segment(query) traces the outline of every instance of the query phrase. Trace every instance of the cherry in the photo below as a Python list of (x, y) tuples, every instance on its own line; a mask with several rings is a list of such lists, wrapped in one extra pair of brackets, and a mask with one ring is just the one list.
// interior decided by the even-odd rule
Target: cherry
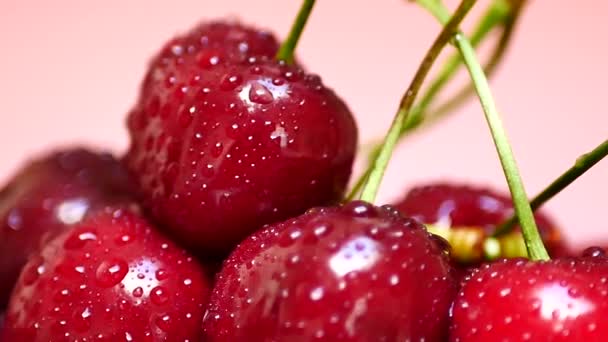
[(604, 257), (584, 257), (533, 262), (522, 259), (510, 259), (486, 265), (475, 271), (464, 283), (454, 304), (450, 337), (451, 341), (589, 341), (602, 341), (608, 339), (608, 327), (604, 322), (608, 309), (608, 260)]
[[(424, 223), (433, 225), (440, 229), (447, 227), (454, 229), (454, 241), (454, 248), (463, 250), (454, 251), (454, 255), (462, 255), (461, 263), (475, 265), (483, 261), (483, 240), (492, 234), (497, 225), (509, 218), (513, 212), (512, 200), (509, 196), (490, 189), (463, 184), (442, 182), (415, 187), (394, 205), (405, 216), (410, 216)], [(567, 248), (558, 228), (551, 219), (541, 212), (536, 212), (535, 217), (540, 233), (549, 252), (553, 256), (564, 256), (567, 252)], [(519, 227), (517, 231), (506, 235), (497, 240), (502, 246), (501, 256), (525, 256), (525, 248)], [(456, 246), (462, 241), (464, 246)], [(459, 232), (462, 236), (456, 236)]]
[(39, 254), (33, 255), (23, 269), (10, 301), (2, 337), (6, 341), (171, 341), (200, 341), (200, 325), (206, 304), (209, 285), (202, 268), (191, 256), (154, 230), (145, 220), (128, 210), (107, 208), (98, 210), (72, 229), (63, 233), (47, 244)]
[(144, 204), (152, 216), (165, 226), (185, 245), (210, 254), (225, 253), (250, 233), (264, 225), (297, 215), (314, 206), (331, 204), (340, 200), (350, 175), (357, 142), (357, 132), (354, 120), (346, 105), (330, 90), (324, 87), (319, 77), (305, 74), (300, 68), (262, 58), (251, 58), (243, 63), (228, 62), (221, 58), (209, 63), (199, 61), (206, 50), (191, 52), (184, 48), (181, 64), (173, 61), (154, 72), (155, 81), (149, 83), (149, 90), (129, 116), (131, 146), (125, 161), (144, 193)]
[(300, 216), (281, 223), (267, 226), (242, 242), (225, 262), (217, 277), (203, 325), (206, 338), (210, 341), (388, 341), (422, 340), (435, 341), (445, 337), (448, 321), (448, 310), (456, 291), (445, 243), (438, 238), (434, 238), (416, 221), (403, 218), (395, 211), (387, 207), (376, 207), (361, 201), (355, 201), (343, 206), (312, 209)]
[(0, 192), (0, 280), (0, 309), (5, 306), (12, 288), (22, 267), (31, 253), (38, 250), (40, 246), (70, 226), (78, 222), (92, 210), (110, 204), (132, 205), (132, 186), (123, 167), (109, 154), (96, 152), (81, 148), (72, 148), (50, 153), (31, 161), (18, 172)]
[[(148, 95), (153, 96), (157, 91), (159, 79), (170, 84), (176, 80), (170, 74), (175, 67), (182, 70), (189, 69), (197, 65), (212, 65), (221, 60), (244, 61), (251, 56), (262, 56), (273, 57), (279, 49), (278, 41), (272, 33), (255, 27), (243, 24), (237, 21), (214, 20), (200, 23), (185, 33), (177, 36), (166, 43), (161, 50), (152, 60), (144, 80), (141, 91), (143, 97)], [(190, 76), (196, 77), (198, 70)]]

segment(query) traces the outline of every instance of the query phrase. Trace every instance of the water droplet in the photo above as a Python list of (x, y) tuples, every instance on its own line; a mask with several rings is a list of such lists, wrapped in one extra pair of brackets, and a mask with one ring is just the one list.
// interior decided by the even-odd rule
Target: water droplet
[(198, 110), (196, 106), (191, 106), (182, 110), (181, 111), (178, 117), (178, 123), (181, 128), (188, 128), (191, 124)]
[(162, 305), (166, 303), (169, 299), (169, 296), (167, 292), (163, 287), (159, 286), (158, 286), (154, 288), (153, 288), (150, 294), (151, 301), (155, 304), (158, 305)]
[(110, 287), (115, 285), (122, 281), (128, 271), (128, 266), (126, 262), (122, 260), (112, 259), (114, 260), (110, 260), (104, 261), (98, 266), (96, 273), (96, 278), (100, 286), (105, 287)]
[(274, 99), (272, 92), (268, 88), (262, 84), (257, 82), (253, 82), (249, 91), (249, 98), (251, 102), (261, 104), (267, 104), (271, 103)]
[(167, 314), (160, 316), (155, 320), (156, 325), (162, 330), (165, 331), (169, 331), (169, 330), (171, 326), (171, 317)]
[(76, 314), (73, 321), (71, 321), (71, 326), (77, 331), (81, 333), (85, 332), (89, 330), (91, 326), (91, 319), (92, 313), (90, 308), (88, 307), (87, 307), (81, 311), (76, 311)]
[(240, 75), (232, 74), (227, 74), (221, 79), (220, 84), (220, 89), (227, 91), (232, 90), (239, 86), (240, 85), (242, 81), (242, 77)]
[(217, 65), (221, 62), (221, 58), (220, 58), (219, 54), (216, 54), (215, 51), (209, 50), (203, 50), (196, 56), (196, 60), (199, 66), (203, 68), (208, 69)]
[(178, 44), (174, 44), (176, 45), (171, 46), (171, 51), (175, 56), (179, 56), (183, 54), (184, 50), (183, 46)]
[(67, 249), (79, 249), (83, 247), (88, 242), (97, 240), (96, 232), (89, 229), (85, 230), (79, 229), (81, 230), (75, 230), (65, 241), (63, 246)]
[(372, 205), (365, 202), (358, 201), (354, 201), (344, 206), (344, 209), (348, 211), (352, 214), (357, 217), (370, 217), (374, 215), (375, 214), (375, 210), (373, 206)]
[(168, 274), (167, 270), (160, 268), (162, 269), (158, 269), (155, 273), (156, 279), (160, 281), (167, 279), (169, 276), (169, 272)]
[(324, 295), (324, 289), (321, 287), (315, 287), (310, 293), (310, 299), (313, 301), (319, 301)]
[(187, 286), (190, 286), (192, 284), (192, 280), (190, 278), (186, 278), (185, 280), (184, 278), (183, 284)]
[(22, 223), (22, 217), (18, 209), (11, 209), (9, 214), (7, 218), (7, 225), (13, 230), (17, 231), (21, 229)]
[(130, 243), (133, 239), (131, 235), (127, 234), (120, 234), (120, 235), (116, 237), (115, 241), (117, 245), (126, 245)]
[(136, 287), (133, 291), (133, 293), (132, 291), (133, 296), (138, 298), (142, 296), (143, 295), (143, 291), (142, 287)]
[(45, 271), (45, 267), (43, 263), (45, 261), (40, 257), (36, 255), (30, 262), (23, 271), (23, 281), (25, 286), (29, 286), (33, 284)]

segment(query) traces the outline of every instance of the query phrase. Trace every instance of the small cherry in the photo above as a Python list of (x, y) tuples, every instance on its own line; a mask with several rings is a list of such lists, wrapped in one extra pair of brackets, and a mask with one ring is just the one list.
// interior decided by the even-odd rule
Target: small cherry
[[(225, 262), (217, 277), (203, 325), (206, 340), (211, 342), (234, 341), (252, 341), (441, 341), (447, 337), (448, 314), (456, 289), (456, 284), (445, 241), (427, 232), (423, 225), (412, 219), (404, 218), (393, 208), (373, 206), (366, 201), (353, 201), (341, 206), (315, 208), (290, 220), (266, 226), (243, 241)], [(434, 59), (449, 40), (449, 34), (470, 8), (471, 5), (459, 7), (451, 25), (443, 30), (415, 78), (424, 78)], [(373, 199), (395, 142), (388, 141), (380, 154), (382, 159), (374, 169), (380, 177), (371, 177), (363, 192), (367, 199)], [(390, 136), (402, 129), (397, 119), (391, 127)], [(415, 95), (421, 84), (414, 82), (407, 93)]]
[[(451, 243), (456, 261), (467, 266), (477, 265), (487, 258), (496, 259), (502, 257), (522, 257), (527, 255), (521, 232), (518, 228), (510, 233), (495, 239), (489, 239), (498, 225), (510, 218), (513, 212), (513, 206), (511, 198), (494, 190), (461, 183), (438, 182), (414, 187), (401, 199), (393, 205), (404, 215), (414, 218), (427, 225), (431, 231), (442, 236)], [(567, 247), (559, 230), (552, 220), (539, 210), (535, 215), (535, 219), (542, 238), (551, 256), (555, 257), (567, 255)]]
[[(275, 61), (262, 56), (251, 56), (246, 60), (227, 58), (200, 44), (193, 46), (186, 45), (172, 45), (170, 56), (153, 65), (146, 79), (140, 100), (127, 119), (132, 144), (125, 160), (143, 194), (143, 203), (148, 212), (182, 243), (199, 253), (222, 256), (249, 234), (267, 223), (276, 222), (301, 213), (313, 206), (333, 204), (340, 200), (350, 176), (357, 143), (357, 129), (351, 113), (342, 100), (322, 84), (319, 77), (305, 73), (299, 68), (282, 61)], [(190, 36), (175, 40), (197, 42), (201, 34), (196, 31)]]
[(83, 148), (71, 148), (50, 153), (29, 162), (16, 174), (0, 192), (0, 280), (0, 308), (4, 307), (20, 271), (30, 254), (38, 250), (44, 243), (72, 225), (78, 223), (91, 211), (110, 204), (117, 205), (132, 206), (134, 190), (123, 166), (108, 153), (94, 151)]
[(0, 340), (13, 341), (200, 341), (200, 325), (206, 305), (209, 285), (202, 268), (190, 255), (154, 230), (147, 222), (136, 214), (127, 210), (108, 208), (97, 210), (71, 230), (63, 233), (47, 244), (40, 253), (32, 256), (24, 268), (12, 295), (5, 318), (5, 325), (0, 335)]

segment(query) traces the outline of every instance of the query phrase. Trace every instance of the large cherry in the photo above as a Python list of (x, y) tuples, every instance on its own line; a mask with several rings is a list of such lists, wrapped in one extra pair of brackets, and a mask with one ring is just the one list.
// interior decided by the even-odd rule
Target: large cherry
[(505, 260), (484, 266), (476, 271), (466, 279), (454, 304), (450, 336), (450, 340), (456, 342), (497, 341), (608, 341), (608, 327), (605, 323), (605, 319), (608, 314), (608, 260), (604, 255), (567, 259), (560, 259), (542, 262), (536, 262), (520, 259)]
[(132, 145), (125, 160), (144, 193), (144, 204), (154, 218), (168, 228), (184, 244), (208, 254), (227, 252), (246, 236), (263, 225), (300, 214), (310, 207), (336, 202), (341, 198), (350, 175), (357, 142), (357, 130), (352, 116), (346, 105), (330, 90), (325, 88), (318, 77), (304, 74), (301, 69), (264, 58), (252, 58), (240, 63), (228, 60), (205, 49), (189, 49), (185, 46), (175, 51), (178, 56), (153, 70), (151, 80), (147, 80), (147, 92), (129, 116), (128, 123)]
[(200, 341), (201, 335), (200, 325), (206, 305), (209, 285), (202, 268), (191, 256), (154, 230), (148, 223), (137, 215), (127, 210), (107, 208), (95, 212), (71, 230), (61, 234), (44, 247), (40, 253), (31, 257), (21, 274), (10, 301), (1, 338), (5, 341), (47, 342), (52, 341)]
[(30, 162), (19, 171), (0, 192), (0, 280), (0, 309), (4, 306), (21, 269), (30, 253), (39, 249), (44, 243), (72, 225), (81, 221), (91, 210), (111, 204), (128, 206), (132, 204), (133, 188), (122, 165), (109, 154), (96, 152), (82, 148), (72, 148), (50, 153)]
[(417, 221), (402, 218), (396, 211), (386, 207), (378, 208), (357, 200), (341, 207), (314, 209), (299, 217), (267, 227), (251, 236), (238, 246), (218, 274), (204, 321), (205, 336), (210, 341), (404, 341), (439, 341), (447, 336), (448, 313), (456, 288), (444, 242), (431, 236)]
[[(483, 240), (493, 233), (497, 225), (503, 222), (513, 214), (512, 200), (509, 196), (487, 188), (477, 187), (460, 183), (448, 183), (444, 182), (415, 187), (410, 190), (403, 198), (396, 202), (395, 207), (403, 214), (440, 229), (453, 228), (452, 236), (455, 250), (453, 255), (463, 257), (459, 260), (468, 264), (476, 264), (483, 261)], [(561, 256), (567, 253), (567, 249), (559, 229), (551, 219), (541, 212), (536, 212), (535, 218), (546, 248), (552, 256)], [(527, 255), (519, 227), (514, 231), (496, 240), (502, 249), (496, 257), (504, 256), (520, 256)]]
[(170, 82), (170, 75), (159, 76), (171, 71), (173, 65), (179, 64), (184, 68), (188, 68), (188, 64), (194, 63), (188, 60), (193, 56), (197, 56), (197, 61), (203, 64), (216, 62), (220, 59), (238, 62), (244, 61), (251, 56), (265, 56), (271, 58), (277, 53), (279, 46), (277, 39), (271, 32), (235, 21), (219, 20), (201, 22), (189, 31), (175, 37), (166, 43), (158, 54), (154, 56), (150, 64), (149, 69), (142, 84), (141, 96), (146, 97), (150, 91), (152, 96), (157, 90), (157, 84), (158, 80)]

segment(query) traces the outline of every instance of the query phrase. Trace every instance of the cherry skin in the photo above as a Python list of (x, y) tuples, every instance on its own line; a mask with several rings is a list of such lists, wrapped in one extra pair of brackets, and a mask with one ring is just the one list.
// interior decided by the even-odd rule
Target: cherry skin
[(154, 230), (145, 220), (128, 210), (108, 208), (96, 212), (72, 229), (63, 233), (50, 242), (39, 254), (32, 257), (23, 269), (10, 301), (6, 315), (2, 338), (6, 341), (128, 341), (200, 341), (200, 325), (207, 301), (209, 285), (202, 268), (190, 255)]
[[(493, 233), (497, 225), (503, 222), (511, 216), (513, 212), (512, 202), (509, 196), (490, 189), (463, 184), (453, 183), (436, 183), (413, 188), (400, 200), (396, 202), (395, 207), (404, 215), (412, 217), (424, 223), (466, 231), (471, 235), (480, 236), (481, 240)], [(535, 219), (546, 247), (553, 258), (567, 255), (567, 247), (557, 227), (550, 218), (541, 212), (536, 212)], [(515, 232), (502, 236), (501, 241), (513, 242), (516, 238), (525, 253), (520, 228), (516, 227)], [(481, 255), (481, 245), (477, 245), (472, 247), (480, 251), (469, 251), (475, 256), (466, 262), (467, 265), (478, 265), (482, 262)]]
[[(177, 36), (165, 43), (160, 52), (152, 59), (141, 89), (142, 97), (146, 97), (149, 92), (153, 93), (157, 91), (158, 73), (171, 72), (172, 66), (181, 65), (181, 68), (188, 68), (187, 64), (191, 64), (195, 61), (188, 60), (194, 55), (200, 63), (204, 64), (208, 63), (212, 64), (220, 59), (241, 62), (252, 56), (265, 56), (271, 58), (276, 55), (279, 48), (279, 44), (275, 36), (270, 32), (251, 26), (243, 24), (237, 21), (215, 20), (213, 21), (203, 21), (185, 33)], [(167, 74), (167, 82), (172, 82)]]
[(448, 312), (456, 290), (445, 242), (431, 235), (416, 221), (403, 218), (395, 211), (386, 207), (376, 207), (356, 200), (344, 206), (313, 209), (302, 215), (284, 222), (268, 226), (254, 234), (241, 243), (226, 261), (217, 277), (203, 325), (207, 341), (388, 341), (424, 340), (437, 341), (447, 336)]
[(543, 262), (534, 262), (523, 259), (510, 259), (486, 265), (477, 270), (465, 280), (454, 304), (452, 322), (450, 330), (450, 341), (465, 341), (469, 342), (482, 341), (604, 341), (608, 339), (608, 326), (604, 324), (608, 309), (608, 259), (600, 257), (584, 257), (582, 258), (560, 259)]
[(71, 148), (50, 153), (29, 162), (16, 174), (0, 192), (0, 280), (0, 309), (6, 305), (11, 290), (22, 267), (31, 253), (38, 250), (44, 243), (72, 225), (78, 222), (92, 210), (111, 204), (127, 206), (134, 203), (132, 196), (134, 190), (123, 166), (110, 155), (81, 148)]
[(241, 64), (220, 59), (200, 59), (201, 53), (189, 52), (185, 49), (182, 63), (170, 62), (155, 74), (155, 89), (142, 98), (127, 120), (132, 143), (125, 161), (141, 188), (144, 196), (144, 205), (155, 219), (171, 229), (170, 233), (193, 250), (216, 254), (226, 253), (245, 237), (265, 224), (279, 221), (300, 214), (311, 207), (335, 203), (341, 199), (350, 175), (357, 143), (357, 131), (353, 117), (345, 104), (315, 76), (307, 75), (299, 68), (263, 58), (251, 58)]

